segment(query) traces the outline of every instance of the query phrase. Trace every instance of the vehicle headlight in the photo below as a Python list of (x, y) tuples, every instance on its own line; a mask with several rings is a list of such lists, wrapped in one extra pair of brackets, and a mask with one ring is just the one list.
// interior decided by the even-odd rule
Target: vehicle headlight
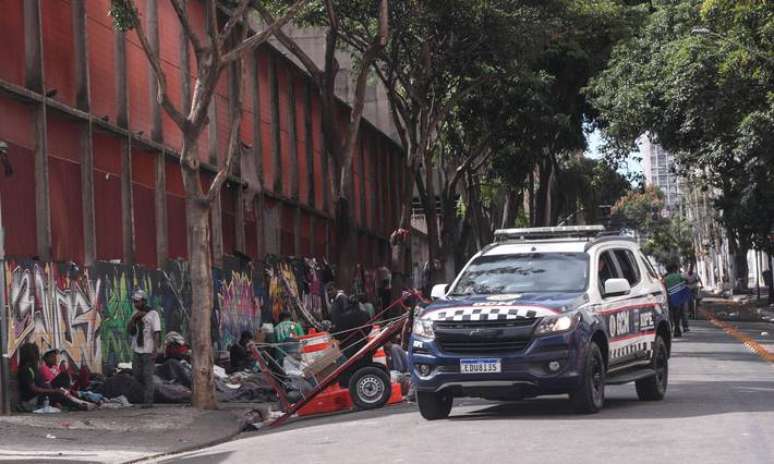
[(421, 337), (430, 339), (434, 338), (433, 324), (433, 320), (421, 319), (415, 319), (413, 329), (413, 333)]
[(539, 323), (535, 330), (535, 335), (544, 335), (565, 332), (575, 328), (580, 318), (580, 314), (576, 313), (572, 315), (561, 315), (545, 317)]

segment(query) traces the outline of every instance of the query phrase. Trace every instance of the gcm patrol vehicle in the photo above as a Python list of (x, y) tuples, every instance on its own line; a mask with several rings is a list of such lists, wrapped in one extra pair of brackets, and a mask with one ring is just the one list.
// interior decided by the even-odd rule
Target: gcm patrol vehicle
[(544, 395), (568, 394), (573, 408), (580, 413), (595, 413), (604, 406), (605, 385), (634, 382), (639, 400), (662, 400), (667, 389), (671, 336), (666, 293), (657, 273), (632, 239), (606, 231), (601, 225), (497, 230), (494, 243), (484, 248), (469, 261), (451, 285), (436, 285), (432, 291), (433, 302), (428, 307), (415, 309), (409, 356), (420, 414), (429, 421), (449, 416), (454, 397), (472, 397), (508, 401)]

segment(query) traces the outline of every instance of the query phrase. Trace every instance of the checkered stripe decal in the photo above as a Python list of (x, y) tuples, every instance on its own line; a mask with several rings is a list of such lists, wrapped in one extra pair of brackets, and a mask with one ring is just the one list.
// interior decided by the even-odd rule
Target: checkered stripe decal
[(538, 311), (527, 308), (472, 308), (467, 308), (442, 310), (429, 314), (429, 319), (436, 321), (481, 321), (512, 320), (530, 318), (534, 318), (538, 316)]
[(651, 340), (646, 342), (639, 342), (627, 345), (620, 348), (614, 349), (611, 352), (611, 358), (618, 358), (623, 357), (634, 354), (640, 352), (651, 352), (653, 343)]

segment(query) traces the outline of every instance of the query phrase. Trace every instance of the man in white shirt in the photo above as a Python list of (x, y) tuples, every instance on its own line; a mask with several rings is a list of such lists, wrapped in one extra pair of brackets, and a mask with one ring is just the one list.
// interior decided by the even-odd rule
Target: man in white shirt
[(127, 330), (132, 338), (133, 360), (132, 366), (135, 378), (144, 386), (144, 403), (142, 407), (147, 408), (152, 407), (154, 395), (154, 388), (153, 377), (155, 369), (155, 359), (162, 346), (160, 341), (161, 325), (158, 312), (148, 305), (145, 292), (137, 288), (132, 297), (135, 310), (127, 326)]

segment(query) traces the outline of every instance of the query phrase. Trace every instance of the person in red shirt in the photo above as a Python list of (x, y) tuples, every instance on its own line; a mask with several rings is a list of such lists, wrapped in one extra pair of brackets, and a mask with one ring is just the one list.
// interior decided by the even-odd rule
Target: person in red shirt
[(43, 356), (43, 363), (40, 365), (38, 374), (42, 383), (48, 387), (56, 389), (61, 388), (69, 390), (72, 384), (72, 380), (68, 371), (67, 364), (64, 360), (59, 363), (59, 351), (55, 349), (49, 349)]

